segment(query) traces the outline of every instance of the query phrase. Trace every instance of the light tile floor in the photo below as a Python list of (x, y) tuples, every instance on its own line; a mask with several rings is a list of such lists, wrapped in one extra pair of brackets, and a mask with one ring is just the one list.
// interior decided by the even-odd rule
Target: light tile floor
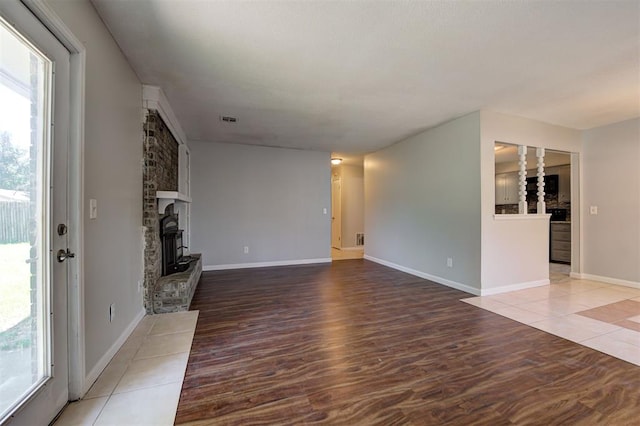
[(551, 264), (550, 269), (551, 285), (489, 296), (467, 298), (462, 301), (563, 338), (634, 364), (640, 366), (640, 289), (620, 286), (594, 281), (573, 279), (569, 277), (568, 266)]
[(198, 311), (185, 312), (145, 316), (82, 400), (69, 404), (55, 423), (56, 426), (81, 425), (173, 425), (192, 341), (198, 316)]

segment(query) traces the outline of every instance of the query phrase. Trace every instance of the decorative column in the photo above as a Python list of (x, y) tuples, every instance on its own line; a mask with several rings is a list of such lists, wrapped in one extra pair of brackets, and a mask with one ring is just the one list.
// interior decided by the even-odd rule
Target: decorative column
[(544, 165), (545, 148), (536, 148), (537, 166), (537, 195), (538, 199), (537, 204), (537, 214), (545, 214), (546, 212), (545, 198), (544, 181), (545, 174), (544, 169), (545, 163)]
[(526, 163), (527, 146), (520, 145), (518, 146), (519, 166), (519, 202), (518, 204), (519, 214), (528, 214), (528, 208), (526, 198), (526, 179), (527, 161)]

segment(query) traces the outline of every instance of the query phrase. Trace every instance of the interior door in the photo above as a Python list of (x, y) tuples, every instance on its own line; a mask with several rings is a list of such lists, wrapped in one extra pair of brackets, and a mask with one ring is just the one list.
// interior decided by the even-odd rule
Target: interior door
[(0, 289), (2, 296), (0, 309), (0, 423), (10, 419), (12, 424), (48, 424), (68, 400), (67, 286), (68, 280), (68, 263), (73, 255), (68, 249), (67, 192), (69, 104), (69, 53), (24, 5), (16, 0), (1, 0), (0, 5), (0, 135), (2, 147), (0, 158), (0, 257)]
[(332, 178), (332, 205), (331, 209), (332, 213), (332, 226), (331, 235), (332, 247), (339, 249), (341, 248), (341, 180), (338, 178)]

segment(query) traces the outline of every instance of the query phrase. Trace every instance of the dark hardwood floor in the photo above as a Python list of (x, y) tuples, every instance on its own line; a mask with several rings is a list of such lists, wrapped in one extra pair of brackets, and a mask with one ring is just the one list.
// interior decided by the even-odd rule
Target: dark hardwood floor
[(191, 307), (200, 312), (176, 418), (176, 424), (229, 425), (334, 424), (338, 425), (451, 424), (506, 425), (510, 424), (623, 425), (640, 424), (640, 367), (633, 365), (459, 301), (468, 294), (363, 260), (344, 260), (332, 264), (209, 272), (204, 273)]

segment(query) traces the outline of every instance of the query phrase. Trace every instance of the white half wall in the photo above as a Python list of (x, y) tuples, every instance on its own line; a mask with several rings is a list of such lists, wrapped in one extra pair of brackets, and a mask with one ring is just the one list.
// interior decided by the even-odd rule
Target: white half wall
[[(479, 289), (481, 257), (480, 252), (480, 113), (476, 112), (428, 130), (365, 157), (365, 253), (369, 258), (426, 276), (437, 277), (442, 284), (449, 285), (453, 283), (459, 288)], [(453, 258), (453, 267), (447, 267), (447, 258)]]
[[(51, 7), (86, 48), (84, 175), (84, 249), (85, 373), (90, 376), (104, 367), (108, 361), (105, 357), (139, 319), (142, 311), (142, 297), (138, 290), (138, 281), (142, 279), (142, 238), (141, 223), (142, 201), (142, 172), (140, 164), (142, 156), (141, 83), (93, 7), (88, 0), (46, 0)], [(89, 219), (87, 205), (90, 199), (96, 199), (98, 204), (98, 219)], [(115, 316), (113, 322), (109, 321), (109, 304), (115, 304)]]
[[(229, 268), (236, 264), (238, 268), (258, 264), (298, 264), (307, 259), (329, 260), (330, 256), (330, 153), (244, 145), (207, 142), (189, 142), (191, 153), (191, 180), (192, 184), (191, 225), (192, 243), (189, 251), (202, 253), (204, 269)], [(243, 253), (246, 246), (249, 253)]]
[[(640, 284), (640, 118), (588, 130), (583, 132), (583, 246), (583, 274), (615, 279)], [(590, 206), (597, 206), (597, 215), (590, 214)]]
[[(483, 294), (493, 294), (498, 292), (538, 285), (549, 282), (549, 216), (529, 215), (525, 217), (507, 218), (514, 215), (495, 215), (495, 158), (494, 143), (498, 141), (512, 144), (546, 148), (575, 153), (580, 153), (581, 149), (580, 131), (482, 109), (481, 114), (481, 142), (482, 208), (482, 264), (481, 281)], [(574, 215), (572, 210), (572, 221), (579, 223), (579, 215)], [(572, 193), (572, 203), (579, 203), (578, 197), (574, 198)]]

